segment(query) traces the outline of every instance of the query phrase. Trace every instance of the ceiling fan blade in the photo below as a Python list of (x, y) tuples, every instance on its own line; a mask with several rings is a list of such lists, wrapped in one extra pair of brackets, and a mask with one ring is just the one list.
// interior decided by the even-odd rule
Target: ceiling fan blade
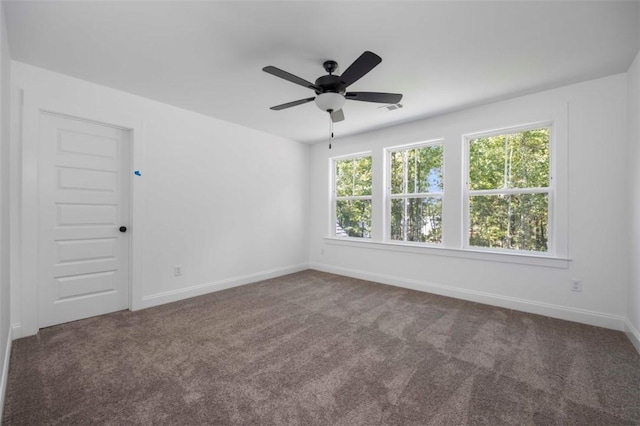
[(302, 99), (275, 106), (274, 106), (269, 109), (274, 110), (280, 110), (292, 107), (306, 103), (313, 101), (316, 97), (312, 97), (310, 98)]
[(262, 70), (268, 73), (281, 78), (288, 81), (319, 92), (322, 92), (322, 89), (310, 82), (273, 66), (266, 66)]
[(344, 114), (342, 109), (336, 111), (332, 111), (330, 114), (332, 122), (339, 122), (344, 120), (345, 119)]
[(385, 93), (375, 92), (347, 92), (345, 95), (346, 99), (351, 100), (370, 102), (382, 103), (389, 104), (396, 104), (400, 102), (402, 98), (402, 94)]
[(345, 87), (349, 86), (358, 80), (370, 71), (383, 60), (377, 55), (369, 51), (365, 51), (362, 55), (355, 60), (342, 74), (340, 77), (341, 81)]

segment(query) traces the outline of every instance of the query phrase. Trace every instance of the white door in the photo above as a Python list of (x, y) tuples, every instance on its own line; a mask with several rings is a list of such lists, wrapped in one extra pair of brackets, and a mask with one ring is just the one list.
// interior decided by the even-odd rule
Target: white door
[(114, 127), (42, 112), (39, 124), (39, 281), (38, 285), (39, 301), (38, 322), (40, 328), (128, 308), (129, 276), (129, 229), (122, 233), (120, 226), (129, 227), (129, 169), (130, 135), (128, 131)]

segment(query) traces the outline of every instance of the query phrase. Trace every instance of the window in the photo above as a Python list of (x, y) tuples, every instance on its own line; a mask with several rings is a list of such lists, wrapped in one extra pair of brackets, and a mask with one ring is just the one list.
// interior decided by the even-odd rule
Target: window
[[(438, 136), (436, 127), (427, 129), (430, 139), (403, 145), (358, 142), (358, 146), (366, 146), (367, 151), (330, 158), (326, 170), (328, 189), (326, 216), (327, 244), (384, 251), (482, 260), (560, 268), (567, 268), (569, 264), (568, 237), (568, 137), (566, 105), (560, 104), (546, 108), (536, 107), (505, 111), (501, 114), (481, 114), (464, 123), (453, 123)], [(497, 130), (466, 133), (470, 126), (486, 126)]]
[(552, 193), (550, 171), (550, 127), (541, 127), (522, 129), (477, 137), (467, 137), (468, 159), (467, 203), (468, 221), (468, 246), (488, 248), (540, 252), (549, 252), (549, 209)]
[(442, 204), (444, 187), (443, 176), (443, 143), (431, 143), (427, 145), (397, 148), (388, 151), (389, 176), (388, 193), (389, 236), (390, 240), (427, 243), (442, 243)]
[(334, 160), (334, 193), (335, 231), (336, 236), (350, 237), (371, 238), (372, 184), (372, 159), (370, 155)]

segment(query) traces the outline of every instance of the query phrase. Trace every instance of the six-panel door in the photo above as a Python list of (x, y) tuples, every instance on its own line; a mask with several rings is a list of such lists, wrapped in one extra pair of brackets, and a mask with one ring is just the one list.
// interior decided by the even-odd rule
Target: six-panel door
[(118, 128), (77, 119), (42, 113), (40, 117), (39, 140), (39, 285), (39, 328), (128, 308), (129, 274), (129, 234), (120, 232), (120, 226), (129, 226), (129, 131)]

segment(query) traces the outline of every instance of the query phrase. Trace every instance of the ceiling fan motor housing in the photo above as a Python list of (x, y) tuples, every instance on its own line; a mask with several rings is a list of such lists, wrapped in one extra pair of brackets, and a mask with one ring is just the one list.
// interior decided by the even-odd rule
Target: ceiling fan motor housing
[(329, 92), (336, 93), (344, 94), (346, 89), (341, 81), (340, 76), (334, 75), (326, 75), (320, 77), (315, 81), (315, 85), (322, 89), (322, 92), (316, 91), (316, 94), (325, 93)]

